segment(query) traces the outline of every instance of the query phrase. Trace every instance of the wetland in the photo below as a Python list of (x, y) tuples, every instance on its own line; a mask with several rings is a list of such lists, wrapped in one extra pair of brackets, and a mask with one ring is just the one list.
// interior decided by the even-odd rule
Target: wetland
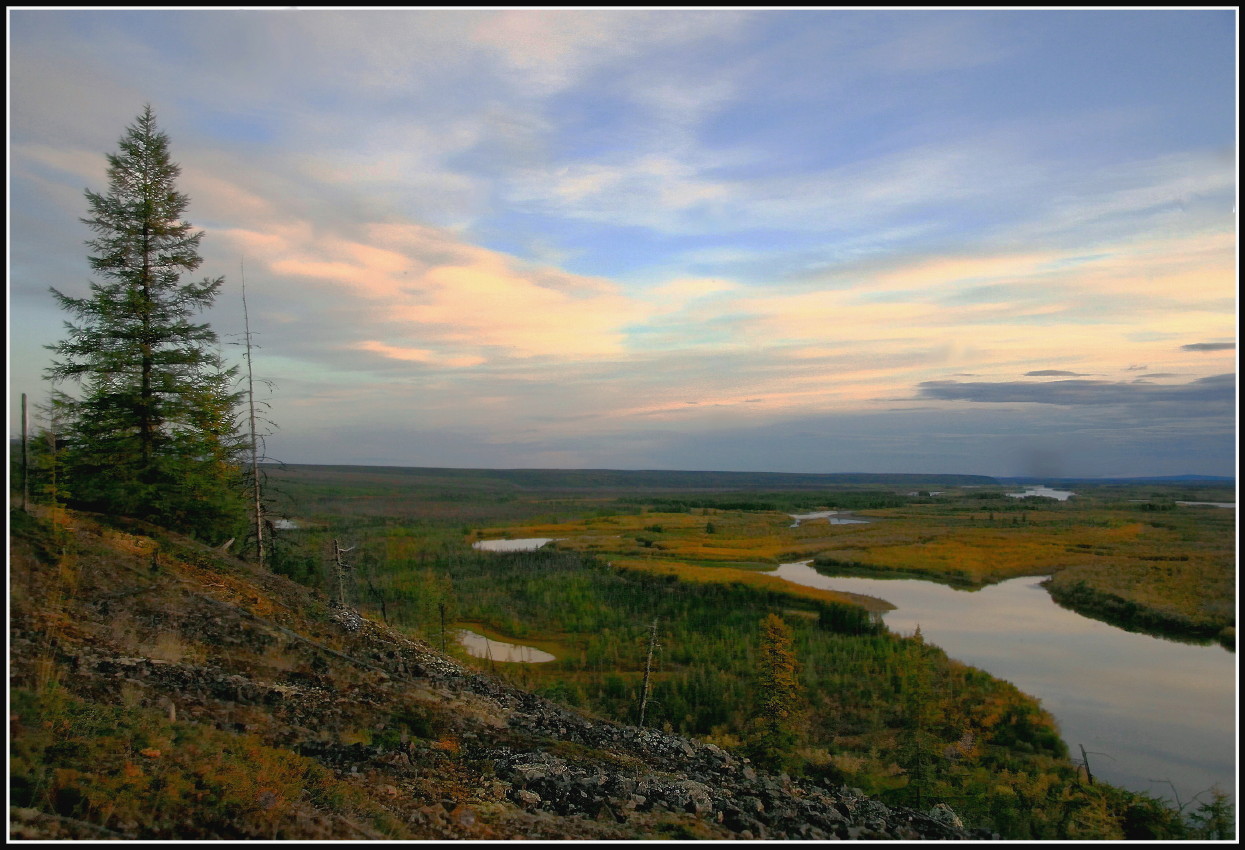
[[(412, 472), (351, 470), (349, 502), (333, 500), (330, 487), (305, 487), (296, 514), (334, 524), (363, 550), (359, 605), (483, 665), (495, 663), (446, 638), (445, 621), (515, 645), (553, 648), (553, 660), (496, 665), (514, 683), (597, 716), (635, 723), (650, 640), (656, 634), (648, 723), (749, 753), (760, 622), (776, 613), (790, 628), (802, 686), (800, 721), (781, 765), (791, 773), (849, 785), (895, 804), (944, 799), (971, 821), (1012, 838), (1179, 836), (1174, 798), (1189, 812), (1208, 801), (1234, 800), (1235, 512), (1197, 502), (1229, 503), (1235, 494), (1225, 485), (1075, 484), (1076, 498), (1013, 498), (1005, 485), (866, 482), (821, 489), (663, 490), (658, 473), (643, 473), (651, 489), (580, 487), (569, 472), (542, 488), (536, 475), (490, 480), (476, 471), (456, 489), (450, 471)], [(1109, 622), (1121, 606), (1135, 613), (1127, 631)], [(312, 550), (326, 531), (292, 531)], [(1081, 745), (1099, 782), (1089, 785)]]

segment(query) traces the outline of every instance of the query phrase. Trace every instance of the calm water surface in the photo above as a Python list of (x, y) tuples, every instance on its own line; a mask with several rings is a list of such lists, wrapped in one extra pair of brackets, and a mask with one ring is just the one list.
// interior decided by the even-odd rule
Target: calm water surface
[(870, 521), (846, 516), (839, 516), (840, 512), (833, 510), (822, 511), (804, 514), (789, 514), (794, 521), (790, 527), (794, 528), (799, 526), (804, 521), (825, 518), (831, 525), (864, 524)]
[(472, 656), (498, 661), (534, 663), (546, 662), (556, 660), (554, 655), (529, 646), (518, 645), (491, 639), (471, 631), (463, 629), (459, 631), (458, 639)]
[(1074, 491), (1067, 491), (1054, 489), (1041, 485), (1036, 486), (1028, 486), (1024, 492), (1012, 493), (1006, 493), (1007, 496), (1015, 498), (1022, 498), (1030, 496), (1039, 496), (1064, 501), (1076, 495)]
[(1014, 579), (973, 592), (959, 591), (932, 582), (822, 576), (806, 562), (782, 564), (774, 574), (799, 584), (882, 597), (898, 607), (883, 616), (891, 631), (910, 635), (919, 625), (924, 637), (954, 658), (1009, 681), (1036, 698), (1055, 716), (1072, 755), (1078, 758), (1083, 743), (1094, 775), (1113, 784), (1171, 799), (1171, 787), (1157, 779), (1173, 782), (1183, 803), (1214, 784), (1236, 799), (1236, 656), (1219, 646), (1185, 644), (1125, 631), (1081, 616), (1055, 604), (1036, 577)]
[(535, 550), (554, 540), (553, 538), (525, 538), (523, 539), (509, 539), (478, 541), (472, 544), (473, 548), (480, 550), (498, 552), (531, 551)]

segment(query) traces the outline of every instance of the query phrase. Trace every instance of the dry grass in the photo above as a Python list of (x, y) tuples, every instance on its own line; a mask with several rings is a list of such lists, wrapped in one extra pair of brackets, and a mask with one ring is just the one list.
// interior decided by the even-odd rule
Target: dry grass
[(613, 562), (615, 566), (663, 575), (673, 575), (684, 581), (720, 583), (739, 583), (796, 597), (834, 603), (857, 605), (872, 611), (882, 611), (893, 610), (894, 606), (882, 599), (861, 595), (809, 587), (793, 583), (772, 575), (727, 567), (705, 567), (671, 560), (633, 559), (620, 559)]
[(181, 662), (187, 659), (189, 653), (186, 645), (179, 634), (169, 631), (160, 631), (146, 648), (146, 654), (153, 659), (171, 662)]

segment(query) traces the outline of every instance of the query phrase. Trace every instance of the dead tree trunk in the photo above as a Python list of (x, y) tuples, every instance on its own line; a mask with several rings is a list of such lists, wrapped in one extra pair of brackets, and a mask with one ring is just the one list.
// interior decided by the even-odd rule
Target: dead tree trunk
[(446, 607), (444, 602), (439, 602), (438, 607), (440, 618), (440, 625), (441, 647), (442, 653), (446, 652)]
[(341, 549), (338, 539), (334, 538), (333, 543), (335, 572), (337, 583), (337, 604), (343, 608), (347, 608), (346, 577), (351, 567), (343, 561), (342, 556), (353, 549)]
[(644, 726), (648, 701), (652, 663), (654, 652), (657, 647), (657, 629), (658, 621), (655, 617), (650, 629), (650, 638), (644, 673), (638, 723), (640, 727)]
[(260, 475), (258, 462), (259, 454), (256, 421), (256, 411), (253, 382), (251, 333), (249, 329), (249, 315), (246, 301), (244, 268), (242, 274), (242, 303), (244, 315), (244, 327), (249, 413), (249, 426), (254, 524), (256, 540), (258, 565), (262, 568), (265, 562), (265, 547), (263, 506)]
[(21, 427), (22, 475), (22, 512), (29, 512), (29, 467), (28, 432), (27, 393), (21, 393), (21, 416), (22, 420)]
[(1081, 751), (1083, 763), (1088, 783), (1091, 787), (1094, 783), (1094, 782), (1088, 758), (1088, 755), (1084, 748), (1083, 744), (1079, 745)]
[(350, 609), (347, 604), (347, 574), (351, 570), (351, 566), (343, 561), (342, 555), (352, 549), (344, 549), (340, 547), (338, 540), (334, 537), (333, 544), (333, 557), (337, 583), (337, 599), (330, 605), (335, 609), (329, 618), (338, 623), (348, 632), (356, 632), (363, 626), (363, 619), (358, 613)]

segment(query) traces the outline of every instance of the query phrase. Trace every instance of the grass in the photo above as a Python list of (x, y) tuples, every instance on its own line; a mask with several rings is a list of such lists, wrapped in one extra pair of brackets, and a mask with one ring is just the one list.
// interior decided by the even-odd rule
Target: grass
[(337, 818), (363, 822), (389, 839), (410, 837), (404, 825), (371, 800), (365, 792), (312, 761), (287, 750), (265, 745), (257, 736), (225, 732), (206, 724), (172, 722), (163, 713), (131, 704), (111, 705), (69, 696), (47, 681), (11, 691), (12, 740), (10, 770), (12, 805), (38, 809), (115, 830), (157, 838), (179, 838), (192, 823), (196, 834), (228, 839), (283, 839), (310, 820)]
[[(1019, 576), (1055, 575), (1050, 587), (1056, 598), (1092, 616), (1124, 611), (1133, 626), (1234, 637), (1235, 554), (1233, 547), (1233, 510), (1177, 505), (1171, 496), (1191, 496), (1176, 489), (1148, 499), (1129, 499), (1140, 492), (1115, 485), (1066, 503), (1047, 499), (1014, 500), (997, 493), (960, 491), (938, 499), (915, 500), (903, 506), (856, 511), (868, 524), (836, 525), (814, 520), (792, 527), (788, 513), (704, 508), (681, 511), (650, 511), (605, 515), (600, 512), (574, 519), (492, 526), (474, 531), (470, 537), (553, 537), (558, 548), (593, 554), (621, 567), (701, 582), (738, 582), (808, 598), (863, 603), (872, 610), (884, 610), (885, 603), (801, 587), (764, 574), (779, 563), (809, 559), (825, 574), (910, 576), (972, 589)], [(1225, 498), (1218, 491), (1201, 495), (1207, 502)]]
[(886, 601), (868, 596), (809, 587), (792, 583), (778, 577), (750, 570), (736, 569), (729, 567), (708, 567), (665, 559), (620, 559), (613, 562), (614, 566), (661, 575), (673, 576), (683, 581), (714, 583), (738, 583), (759, 589), (777, 592), (794, 597), (826, 602), (857, 605), (875, 612), (890, 611), (895, 607)]

